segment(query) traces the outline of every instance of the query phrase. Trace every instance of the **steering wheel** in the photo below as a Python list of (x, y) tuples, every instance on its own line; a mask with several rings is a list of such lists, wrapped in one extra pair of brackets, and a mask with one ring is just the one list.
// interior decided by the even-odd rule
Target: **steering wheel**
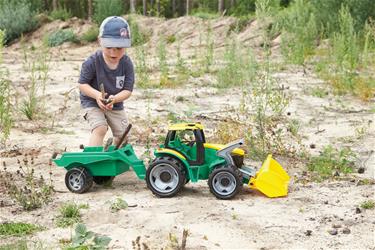
[(190, 147), (194, 147), (193, 146), (195, 143), (195, 141), (186, 141), (184, 140), (180, 142), (182, 142), (182, 143)]

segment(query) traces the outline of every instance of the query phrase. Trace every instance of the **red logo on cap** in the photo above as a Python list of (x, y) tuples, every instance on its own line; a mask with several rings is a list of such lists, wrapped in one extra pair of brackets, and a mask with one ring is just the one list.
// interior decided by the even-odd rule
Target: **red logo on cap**
[(126, 38), (128, 38), (128, 32), (126, 28), (121, 28), (120, 31), (120, 36)]

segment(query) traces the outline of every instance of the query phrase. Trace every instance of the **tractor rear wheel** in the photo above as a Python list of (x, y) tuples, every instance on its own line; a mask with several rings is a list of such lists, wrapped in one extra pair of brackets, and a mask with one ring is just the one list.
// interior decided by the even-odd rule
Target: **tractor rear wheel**
[(228, 166), (226, 167), (218, 167), (213, 170), (209, 177), (208, 182), (209, 187), (211, 192), (219, 199), (230, 199), (234, 197), (239, 191), (242, 186), (241, 175), (240, 171), (235, 167)]
[(68, 171), (65, 176), (65, 183), (67, 187), (71, 192), (76, 193), (83, 193), (87, 191), (92, 187), (93, 183), (93, 178), (91, 174), (83, 167), (78, 167), (68, 170)]
[(151, 163), (146, 172), (146, 179), (147, 187), (157, 196), (161, 198), (168, 197), (172, 197), (178, 193), (185, 182), (185, 176), (183, 171), (183, 167), (180, 162), (175, 159), (171, 157), (161, 157), (157, 158)]

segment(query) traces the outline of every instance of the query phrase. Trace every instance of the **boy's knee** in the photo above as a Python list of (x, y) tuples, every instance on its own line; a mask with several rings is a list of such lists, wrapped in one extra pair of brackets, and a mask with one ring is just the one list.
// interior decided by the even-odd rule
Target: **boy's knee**
[(99, 126), (94, 129), (93, 129), (92, 133), (98, 136), (102, 136), (104, 137), (107, 132), (108, 128), (108, 127), (104, 125), (101, 125)]

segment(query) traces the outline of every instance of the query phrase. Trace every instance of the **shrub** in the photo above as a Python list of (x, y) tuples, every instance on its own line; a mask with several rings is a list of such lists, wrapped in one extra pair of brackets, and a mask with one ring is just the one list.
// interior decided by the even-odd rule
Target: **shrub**
[(73, 30), (69, 29), (65, 29), (67, 30), (58, 30), (52, 33), (48, 36), (46, 38), (46, 42), (49, 47), (54, 47), (62, 44), (65, 42), (69, 41), (73, 42), (77, 41), (76, 35), (74, 34)]
[(5, 43), (8, 43), (21, 36), (22, 33), (30, 31), (37, 27), (37, 22), (34, 16), (35, 12), (31, 11), (30, 3), (26, 0), (14, 1), (0, 1), (0, 30), (5, 30), (6, 35), (5, 38)]
[(92, 42), (96, 41), (99, 33), (99, 30), (97, 26), (94, 26), (89, 29), (81, 36), (80, 40), (86, 42)]
[(93, 18), (96, 23), (101, 24), (104, 19), (110, 16), (121, 16), (123, 13), (124, 6), (123, 5), (123, 1), (121, 0), (94, 0), (94, 16)]
[(60, 9), (54, 10), (50, 13), (49, 17), (50, 16), (52, 20), (60, 20), (65, 21), (72, 17), (72, 16), (71, 12), (64, 8)]

